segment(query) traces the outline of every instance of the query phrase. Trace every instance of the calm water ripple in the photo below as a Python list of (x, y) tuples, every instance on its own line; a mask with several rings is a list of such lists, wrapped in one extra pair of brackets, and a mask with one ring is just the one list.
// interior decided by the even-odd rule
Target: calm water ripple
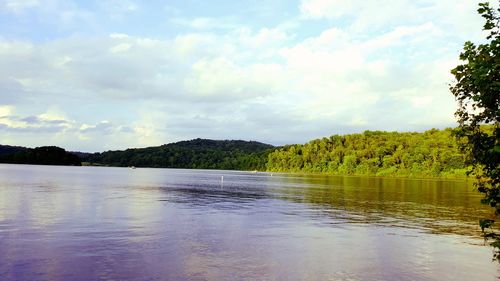
[(491, 262), (491, 249), (483, 243), (477, 223), (478, 219), (490, 215), (491, 210), (478, 204), (480, 197), (466, 181), (449, 181), (313, 176), (198, 170), (31, 166), (19, 165), (0, 165), (0, 280), (498, 280), (498, 264)]

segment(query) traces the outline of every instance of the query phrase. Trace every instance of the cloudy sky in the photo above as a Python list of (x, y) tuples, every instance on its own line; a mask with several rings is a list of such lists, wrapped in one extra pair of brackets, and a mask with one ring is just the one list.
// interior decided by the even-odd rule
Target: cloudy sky
[(0, 0), (0, 144), (29, 146), (56, 145), (72, 150), (93, 151), (149, 146), (196, 138), (255, 140), (273, 144), (302, 143), (318, 137), (371, 130), (421, 131), (428, 129), (454, 126), (455, 101), (447, 88), (452, 79), (449, 70), (457, 65), (459, 52), (466, 40), (481, 41), (482, 18), (477, 15), (477, 1), (461, 0), (195, 0), (172, 1), (106, 0), (85, 1), (63, 0)]

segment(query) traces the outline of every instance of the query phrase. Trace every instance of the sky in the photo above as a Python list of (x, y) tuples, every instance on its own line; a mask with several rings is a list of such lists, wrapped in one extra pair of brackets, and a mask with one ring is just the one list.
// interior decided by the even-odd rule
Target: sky
[(67, 149), (90, 152), (158, 145), (197, 138), (254, 140), (277, 145), (299, 143), (336, 134), (360, 133), (366, 130), (415, 131), (456, 126), (454, 112), (457, 106), (448, 86), (454, 80), (449, 71), (459, 63), (458, 57), (465, 41), (481, 42), (485, 37), (482, 31), (483, 19), (476, 13), (478, 1), (464, 0), (217, 0), (150, 1), (128, 0), (0, 0), (0, 144), (28, 146), (56, 145)]

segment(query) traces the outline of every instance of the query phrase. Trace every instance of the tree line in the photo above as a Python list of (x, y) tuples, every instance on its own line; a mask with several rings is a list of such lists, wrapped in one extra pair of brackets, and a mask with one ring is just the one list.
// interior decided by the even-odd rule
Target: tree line
[(76, 155), (56, 146), (46, 146), (34, 148), (29, 148), (13, 146), (8, 146), (0, 145), (0, 163), (21, 164), (55, 165), (81, 166), (81, 159)]
[(278, 148), (269, 154), (265, 169), (275, 172), (290, 172), (321, 173), (339, 175), (399, 176), (424, 177), (444, 177), (465, 176), (467, 168), (464, 156), (459, 150), (456, 139), (452, 135), (452, 129), (439, 130), (433, 129), (422, 133), (409, 132), (405, 133), (376, 131), (366, 131), (360, 134), (334, 135), (327, 138), (313, 140), (305, 144), (290, 145)]
[(242, 170), (265, 170), (265, 165), (267, 161), (267, 156), (274, 148), (274, 146), (254, 141), (193, 139), (195, 140), (177, 142), (156, 147), (129, 149), (121, 151), (108, 151), (101, 153), (91, 154), (82, 159), (92, 165), (102, 165), (128, 167), (126, 166), (145, 167), (170, 168), (207, 169)]
[(278, 147), (254, 141), (197, 139), (167, 144), (155, 147), (139, 148), (91, 153), (66, 152), (63, 148), (51, 147), (44, 147), (32, 149), (18, 147), (0, 146), (0, 162), (7, 163), (33, 164), (72, 165), (95, 165), (126, 167), (130, 166), (141, 167), (236, 170), (254, 170), (274, 172), (318, 173), (336, 175), (402, 176), (409, 177), (448, 177), (465, 176), (467, 168), (464, 154), (459, 150), (456, 139), (452, 134), (452, 129), (439, 130), (434, 129), (421, 133), (411, 132), (405, 133), (377, 131), (367, 131), (359, 134), (335, 135), (325, 138), (313, 140), (305, 144), (297, 144)]

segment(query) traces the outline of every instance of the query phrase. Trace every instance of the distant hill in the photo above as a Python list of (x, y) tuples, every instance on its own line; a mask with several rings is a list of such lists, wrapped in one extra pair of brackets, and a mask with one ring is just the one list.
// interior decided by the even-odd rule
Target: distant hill
[(66, 151), (61, 148), (53, 146), (48, 146), (33, 148), (29, 148), (13, 146), (0, 145), (0, 163), (23, 164), (55, 165), (64, 165), (81, 166), (81, 159), (76, 155)]
[(16, 146), (2, 145), (0, 145), (0, 146), (0, 158), (5, 155), (7, 155), (22, 152), (23, 152), (29, 149), (25, 147)]
[(194, 140), (176, 142), (155, 147), (140, 148), (117, 151), (108, 151), (89, 155), (82, 159), (92, 165), (122, 166), (174, 168), (213, 169), (248, 170), (264, 170), (265, 168), (269, 153), (274, 149), (274, 146), (254, 141), (194, 139)]
[(464, 177), (468, 168), (466, 157), (459, 149), (455, 138), (452, 134), (452, 129), (438, 130), (432, 129), (422, 133), (412, 132), (401, 133), (397, 132), (369, 131), (360, 134), (334, 135), (327, 138), (317, 139), (304, 144), (297, 144), (278, 147), (254, 141), (194, 139), (152, 147), (110, 151), (99, 153), (67, 152), (63, 148), (53, 147), (29, 148), (0, 145), (0, 163), (11, 163), (69, 165), (80, 165), (80, 158), (84, 165), (106, 166), (204, 169), (253, 170), (279, 172), (317, 173), (335, 175), (355, 175), (413, 177)]

